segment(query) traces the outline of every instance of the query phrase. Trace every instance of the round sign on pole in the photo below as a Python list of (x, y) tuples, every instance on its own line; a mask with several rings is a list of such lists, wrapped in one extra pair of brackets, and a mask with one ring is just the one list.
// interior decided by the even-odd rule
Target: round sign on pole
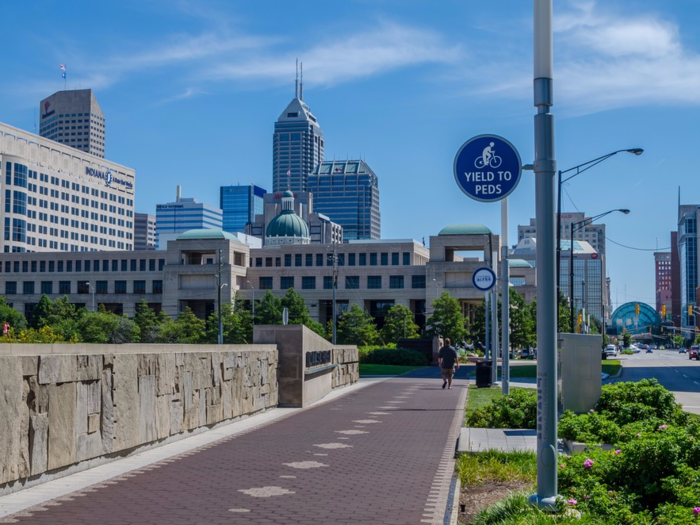
[(462, 191), (472, 199), (483, 202), (491, 202), (500, 201), (512, 193), (519, 183), (522, 167), (520, 155), (513, 145), (504, 138), (494, 135), (480, 135), (470, 139), (462, 145), (455, 158), (454, 165), (454, 174), (456, 182)]
[(481, 267), (474, 271), (472, 278), (472, 282), (475, 288), (485, 292), (493, 288), (496, 283), (496, 276), (495, 272), (491, 269), (487, 267)]

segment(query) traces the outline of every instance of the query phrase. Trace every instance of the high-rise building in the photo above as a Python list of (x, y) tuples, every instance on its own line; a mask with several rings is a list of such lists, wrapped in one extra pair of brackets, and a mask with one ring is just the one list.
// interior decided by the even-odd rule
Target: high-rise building
[(238, 232), (243, 232), (247, 223), (255, 221), (255, 216), (264, 212), (264, 197), (266, 190), (255, 185), (233, 185), (220, 187), (220, 207), (223, 213), (223, 230), (231, 233)]
[(654, 252), (655, 266), (655, 281), (656, 303), (656, 311), (661, 316), (665, 306), (666, 317), (671, 315), (672, 304), (671, 303), (672, 294), (671, 287), (671, 252)]
[(671, 231), (671, 287), (671, 312), (673, 325), (677, 327), (681, 327), (681, 318), (680, 314), (681, 310), (681, 293), (680, 262), (678, 250), (678, 231)]
[(343, 227), (343, 236), (345, 241), (365, 239), (367, 240), (380, 239), (381, 219), (380, 215), (378, 177), (363, 160), (347, 160), (345, 161), (325, 161), (319, 164), (309, 176), (307, 186), (309, 191), (314, 196), (314, 211), (327, 215), (330, 219)]
[(208, 229), (217, 230), (222, 230), (222, 213), (221, 209), (206, 204), (200, 203), (193, 198), (181, 198), (181, 187), (177, 186), (176, 202), (156, 205), (156, 245), (158, 250), (167, 249), (167, 242), (176, 239), (180, 234), (190, 230)]
[(0, 252), (16, 252), (133, 250), (133, 222), (135, 171), (131, 169), (4, 124), (0, 124), (0, 159), (2, 187), (0, 194), (0, 226), (3, 232), (0, 241)]
[(102, 158), (105, 156), (105, 132), (106, 122), (102, 111), (94, 94), (91, 89), (59, 91), (41, 101), (40, 106), (40, 136), (48, 138), (55, 141)]
[[(596, 252), (602, 255), (606, 255), (606, 228), (605, 224), (596, 222), (587, 224), (581, 228), (579, 224), (574, 235), (574, 240), (580, 240), (588, 242)], [(588, 219), (583, 212), (571, 212), (569, 213), (562, 213), (560, 219), (561, 224), (560, 233), (562, 240), (571, 240), (571, 235), (572, 225)], [(536, 219), (530, 219), (530, 224), (525, 226), (518, 225), (518, 240), (536, 236)]]
[(142, 213), (135, 213), (134, 222), (134, 250), (156, 250), (156, 219), (154, 215)]
[[(693, 327), (697, 325), (694, 312), (690, 316), (689, 307), (693, 306), (693, 311), (697, 307), (696, 292), (699, 283), (698, 278), (698, 247), (697, 226), (700, 219), (700, 205), (678, 205), (678, 224), (677, 245), (680, 267), (680, 307), (681, 327)], [(690, 336), (687, 332), (685, 335)]]
[(274, 126), (273, 143), (273, 192), (282, 192), (288, 189), (294, 192), (307, 191), (307, 179), (318, 163), (322, 162), (324, 158), (324, 142), (322, 129), (308, 107), (303, 101), (303, 82), (300, 89), (295, 90), (295, 97), (281, 114)]

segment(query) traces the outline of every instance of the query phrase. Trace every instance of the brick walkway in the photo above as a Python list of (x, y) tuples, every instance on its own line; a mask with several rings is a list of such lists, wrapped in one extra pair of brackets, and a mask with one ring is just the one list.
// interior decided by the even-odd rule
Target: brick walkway
[[(450, 390), (442, 390), (439, 378), (402, 377), (381, 382), (327, 403), (313, 407), (267, 425), (172, 458), (5, 518), (1, 522), (61, 525), (95, 524), (115, 525), (138, 524), (312, 524), (368, 523), (383, 524), (443, 523), (454, 462), (453, 457), (466, 399), (466, 382), (461, 380)], [(433, 369), (421, 376), (438, 374)]]

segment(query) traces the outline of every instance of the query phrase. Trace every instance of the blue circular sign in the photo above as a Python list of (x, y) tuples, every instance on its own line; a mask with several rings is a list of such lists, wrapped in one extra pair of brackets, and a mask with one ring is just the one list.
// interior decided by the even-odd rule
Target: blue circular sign
[(462, 145), (455, 158), (454, 165), (454, 174), (457, 184), (465, 194), (475, 200), (483, 202), (493, 202), (501, 200), (506, 197), (516, 188), (520, 179), (522, 166), (519, 153), (511, 143), (502, 137), (494, 135), (480, 135), (470, 139)]
[(496, 283), (496, 275), (494, 271), (487, 267), (479, 267), (472, 275), (472, 282), (474, 287), (482, 291), (487, 291), (494, 287)]

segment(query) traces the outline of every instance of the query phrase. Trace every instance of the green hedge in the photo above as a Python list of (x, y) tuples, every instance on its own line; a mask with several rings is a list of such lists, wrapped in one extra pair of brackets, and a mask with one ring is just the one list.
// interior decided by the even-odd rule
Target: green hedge
[(430, 364), (427, 356), (420, 352), (414, 350), (401, 348), (373, 347), (358, 347), (359, 357), (359, 362), (365, 364), (397, 365), (410, 366), (426, 366)]

